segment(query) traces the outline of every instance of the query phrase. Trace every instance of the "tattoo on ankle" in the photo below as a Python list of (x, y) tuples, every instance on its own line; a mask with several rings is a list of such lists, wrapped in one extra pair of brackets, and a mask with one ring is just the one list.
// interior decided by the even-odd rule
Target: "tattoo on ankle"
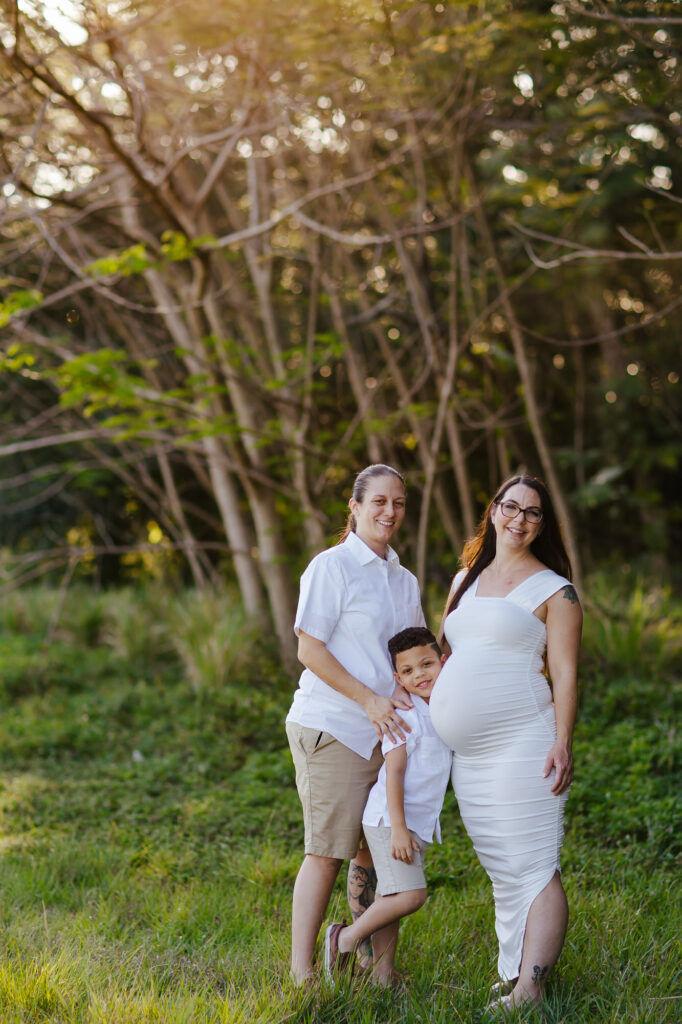
[(538, 965), (534, 965), (533, 970), (533, 975), (532, 979), (534, 984), (539, 985), (544, 979), (548, 971), (548, 966), (541, 967)]

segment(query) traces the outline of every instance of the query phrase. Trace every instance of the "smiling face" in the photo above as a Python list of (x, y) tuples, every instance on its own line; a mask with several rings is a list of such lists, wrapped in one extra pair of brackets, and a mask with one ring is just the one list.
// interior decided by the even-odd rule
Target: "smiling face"
[(506, 502), (513, 502), (521, 509), (538, 509), (542, 511), (542, 499), (536, 490), (523, 484), (519, 483), (510, 487), (505, 492), (499, 503), (494, 506), (492, 514), (492, 521), (496, 532), (498, 549), (500, 544), (510, 551), (528, 549), (539, 534), (542, 528), (542, 522), (536, 523), (529, 523), (520, 511), (514, 518), (506, 518), (501, 511), (500, 504)]
[(392, 474), (385, 474), (369, 480), (361, 503), (351, 497), (349, 505), (355, 519), (355, 534), (381, 557), (385, 557), (391, 538), (403, 521), (405, 513), (405, 490), (401, 480)]
[(439, 656), (431, 645), (414, 646), (407, 650), (398, 652), (395, 656), (395, 678), (407, 692), (421, 697), (428, 703), (436, 679), (445, 660), (445, 655)]

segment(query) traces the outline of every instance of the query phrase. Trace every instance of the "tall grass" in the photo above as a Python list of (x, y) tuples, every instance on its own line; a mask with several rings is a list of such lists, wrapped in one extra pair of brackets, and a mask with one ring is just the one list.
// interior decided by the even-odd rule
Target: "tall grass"
[[(51, 644), (44, 645), (55, 596), (44, 589), (12, 596), (0, 611), (1, 698), (0, 735), (0, 1022), (91, 1024), (243, 1024), (284, 1022), (380, 1024), (478, 1022), (495, 969), (496, 955), (490, 887), (460, 823), (451, 792), (443, 816), (444, 844), (431, 850), (427, 865), (430, 895), (425, 908), (404, 923), (397, 962), (408, 986), (403, 994), (382, 993), (360, 979), (331, 986), (318, 979), (306, 993), (295, 990), (288, 979), (290, 897), (301, 854), (300, 814), (282, 723), (295, 681), (284, 677), (272, 647), (225, 597), (205, 598), (131, 589), (89, 599), (83, 591), (68, 591)], [(572, 914), (569, 935), (542, 1016), (528, 1012), (525, 1019), (569, 1024), (673, 1024), (682, 1007), (678, 873), (680, 849), (678, 631), (682, 605), (665, 589), (613, 590), (599, 578), (592, 583), (599, 607), (587, 615), (581, 716), (576, 738), (576, 781), (568, 804), (563, 869)], [(331, 901), (330, 920), (345, 914), (342, 878)]]
[(186, 594), (172, 603), (168, 616), (172, 644), (186, 671), (188, 681), (196, 693), (204, 689), (215, 689), (225, 686), (237, 675), (247, 670), (253, 658), (253, 651), (262, 640), (262, 625), (249, 617), (233, 595), (208, 590), (202, 594)]

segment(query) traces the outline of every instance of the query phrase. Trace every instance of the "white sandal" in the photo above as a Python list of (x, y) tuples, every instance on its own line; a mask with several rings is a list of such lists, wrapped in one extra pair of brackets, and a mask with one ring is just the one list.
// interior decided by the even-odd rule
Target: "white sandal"
[(488, 1003), (510, 993), (515, 986), (516, 982), (509, 980), (500, 980), (492, 984), (490, 988), (488, 996)]
[(516, 1004), (513, 1000), (511, 994), (506, 994), (488, 1005), (485, 1009), (486, 1015), (493, 1014), (499, 1014), (506, 1017), (513, 1013), (514, 1009), (516, 1008)]

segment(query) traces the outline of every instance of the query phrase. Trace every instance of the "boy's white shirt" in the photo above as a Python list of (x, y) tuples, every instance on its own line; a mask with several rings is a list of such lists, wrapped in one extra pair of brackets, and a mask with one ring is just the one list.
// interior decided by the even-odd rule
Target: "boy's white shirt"
[[(436, 733), (431, 720), (428, 704), (419, 696), (411, 694), (414, 705), (413, 709), (401, 710), (401, 716), (411, 729), (405, 740), (394, 742), (388, 737), (383, 737), (382, 750), (384, 756), (391, 750), (405, 744), (407, 757), (404, 779), (404, 810), (406, 827), (427, 842), (441, 841), (439, 817), (451, 771), (452, 752)], [(391, 825), (386, 790), (386, 763), (381, 767), (377, 781), (370, 792), (363, 816), (363, 824), (376, 826), (382, 823), (387, 826)]]

